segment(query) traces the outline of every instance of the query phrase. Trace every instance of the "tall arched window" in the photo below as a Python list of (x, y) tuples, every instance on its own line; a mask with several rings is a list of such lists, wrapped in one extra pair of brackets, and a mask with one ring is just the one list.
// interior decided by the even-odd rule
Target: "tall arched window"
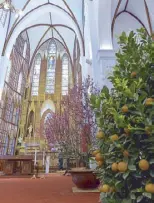
[(7, 69), (6, 78), (6, 80), (5, 78), (6, 82), (9, 82), (11, 70), (12, 65), (11, 60), (9, 60)]
[(49, 94), (53, 94), (55, 89), (55, 77), (56, 61), (56, 57), (57, 49), (56, 44), (54, 40), (53, 40), (49, 43), (48, 52), (48, 64), (47, 69), (46, 84), (46, 93)]
[(21, 93), (22, 83), (22, 72), (20, 72), (18, 81), (18, 85), (17, 92), (20, 93)]
[(63, 58), (62, 59), (62, 95), (66, 95), (68, 92), (68, 84), (69, 70), (69, 60), (67, 54), (64, 54)]
[(26, 57), (27, 47), (27, 43), (25, 41), (23, 52), (23, 57), (25, 58)]
[(39, 54), (37, 54), (35, 58), (34, 67), (33, 77), (32, 84), (32, 96), (37, 96), (38, 95), (39, 85), (40, 72), (41, 62), (41, 55)]

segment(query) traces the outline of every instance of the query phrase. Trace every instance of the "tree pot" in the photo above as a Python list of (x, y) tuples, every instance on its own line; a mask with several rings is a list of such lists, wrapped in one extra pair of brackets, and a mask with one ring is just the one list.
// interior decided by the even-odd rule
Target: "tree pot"
[(93, 173), (94, 171), (90, 169), (87, 169), (84, 168), (80, 169), (76, 169), (76, 170), (74, 169), (69, 171), (69, 172), (72, 176), (72, 180), (74, 184), (75, 184), (77, 188), (84, 189), (94, 189), (98, 187), (100, 183), (98, 179), (97, 179), (95, 174)]

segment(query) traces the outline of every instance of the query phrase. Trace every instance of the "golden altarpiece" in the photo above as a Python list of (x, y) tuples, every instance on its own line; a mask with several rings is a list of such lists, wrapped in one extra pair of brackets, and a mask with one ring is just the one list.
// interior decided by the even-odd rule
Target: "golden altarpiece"
[[(27, 35), (24, 33), (17, 38), (17, 39), (11, 54), (10, 63), (7, 74), (2, 97), (3, 99), (3, 105), (0, 106), (0, 139), (2, 144), (0, 148), (0, 155), (13, 155), (16, 153), (22, 155), (34, 155), (34, 161), (40, 162), (40, 165), (44, 165), (45, 158), (45, 154), (50, 154), (50, 163), (53, 167), (57, 166), (57, 154), (54, 150), (57, 146), (54, 146), (52, 152), (51, 146), (49, 146), (43, 132), (43, 125), (49, 114), (54, 113), (59, 108), (62, 97), (67, 94), (68, 88), (71, 87), (76, 79), (81, 79), (81, 66), (79, 65), (80, 57), (80, 53), (77, 39), (75, 39), (72, 57), (68, 50), (59, 40), (52, 38), (43, 43), (37, 51), (29, 68), (30, 60), (30, 47), (27, 39)], [(11, 106), (13, 101), (14, 106)], [(13, 81), (14, 77), (16, 81)]]

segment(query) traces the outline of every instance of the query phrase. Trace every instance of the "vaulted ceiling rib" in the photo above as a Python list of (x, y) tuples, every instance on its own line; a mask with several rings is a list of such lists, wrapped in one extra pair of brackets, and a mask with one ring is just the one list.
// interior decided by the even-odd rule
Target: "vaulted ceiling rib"
[[(30, 0), (26, 1), (24, 0), (20, 1), (20, 4), (18, 4), (18, 0), (14, 0), (15, 6), (19, 8), (22, 8), (23, 12), (24, 15), (17, 19), (13, 21), (13, 17), (10, 22), (9, 31), (3, 51), (3, 55), (5, 54), (7, 47), (12, 39), (11, 38), (14, 33), (15, 33), (17, 28), (20, 24), (23, 25), (24, 20), (27, 20), (21, 32), (26, 29), (28, 32), (29, 37), (31, 45), (31, 58), (37, 46), (37, 44), (42, 41), (41, 38), (49, 27), (51, 32), (47, 32), (43, 38), (52, 37), (53, 33), (57, 33), (53, 29), (59, 30), (58, 31), (64, 39), (63, 39), (67, 46), (70, 52), (71, 58), (72, 56), (72, 41), (74, 40), (75, 36), (76, 35), (80, 36), (81, 45), (80, 48), (82, 47), (83, 49), (83, 54), (84, 52), (84, 43), (83, 36), (81, 31), (82, 29), (82, 25), (80, 20), (83, 18), (80, 16), (82, 13), (77, 11), (82, 11), (79, 9), (75, 10), (77, 7), (78, 9), (81, 4), (82, 6), (82, 0), (78, 0), (78, 4), (73, 1), (57, 0)], [(43, 15), (42, 12), (40, 17), (36, 17), (35, 15), (31, 15), (32, 13), (36, 12), (37, 14), (40, 9), (42, 9)], [(71, 39), (71, 43), (68, 42), (68, 38)], [(64, 14), (67, 18), (65, 19), (63, 18)], [(69, 16), (70, 20), (68, 21), (66, 20)], [(76, 26), (76, 31), (74, 29), (75, 25)], [(49, 8), (50, 5), (51, 11)], [(55, 9), (57, 9), (56, 13)], [(63, 15), (60, 14), (63, 13)], [(48, 13), (47, 11), (48, 8)]]

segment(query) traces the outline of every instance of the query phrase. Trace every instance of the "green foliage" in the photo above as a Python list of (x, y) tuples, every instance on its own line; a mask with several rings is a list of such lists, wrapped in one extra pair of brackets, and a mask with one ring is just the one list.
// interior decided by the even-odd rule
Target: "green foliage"
[[(91, 103), (96, 115), (98, 127), (105, 133), (105, 139), (101, 140), (98, 140), (98, 145), (105, 161), (102, 167), (98, 168), (96, 172), (102, 184), (107, 184), (111, 187), (115, 187), (117, 192), (101, 193), (101, 199), (103, 203), (119, 203), (120, 201), (124, 203), (146, 203), (146, 202), (150, 203), (154, 202), (154, 194), (146, 192), (145, 189), (146, 184), (150, 183), (154, 184), (154, 42), (150, 36), (149, 37), (144, 29), (139, 29), (136, 34), (132, 31), (128, 36), (124, 32), (119, 38), (120, 50), (116, 55), (117, 63), (113, 70), (113, 75), (108, 78), (114, 86), (110, 92), (107, 87), (103, 88), (99, 96), (91, 95)], [(120, 162), (124, 162), (128, 164), (128, 170), (125, 172), (114, 172), (110, 169), (113, 163), (118, 163)], [(139, 162), (141, 159), (145, 159), (149, 162), (150, 166), (149, 170), (143, 172), (139, 167)], [(116, 133), (120, 138), (116, 141), (111, 141), (110, 136), (114, 135)], [(126, 150), (130, 153), (128, 157), (124, 157), (123, 151)], [(125, 104), (128, 108), (128, 111), (124, 112), (122, 108)], [(147, 98), (151, 98), (151, 103), (147, 102)]]

